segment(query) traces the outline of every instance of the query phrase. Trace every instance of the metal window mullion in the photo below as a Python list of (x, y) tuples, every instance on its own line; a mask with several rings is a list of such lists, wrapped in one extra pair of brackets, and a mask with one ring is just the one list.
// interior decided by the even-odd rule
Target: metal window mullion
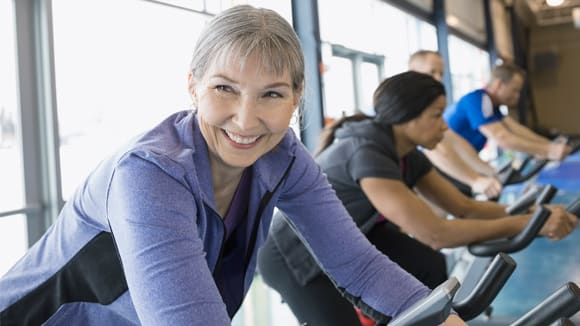
[(0, 214), (0, 218), (7, 217), (24, 214), (28, 215), (29, 214), (36, 214), (40, 212), (41, 210), (41, 205), (37, 204), (36, 205), (28, 206), (18, 209), (6, 211), (1, 211)]
[(495, 39), (493, 24), (493, 20), (491, 12), (491, 0), (482, 0), (484, 9), (484, 16), (486, 35), (486, 49), (489, 54), (489, 62), (490, 68), (493, 68), (497, 62), (498, 58), (499, 58), (496, 46)]
[(322, 63), (321, 52), (321, 45), (318, 16), (318, 7), (317, 0), (292, 0), (292, 13), (294, 28), (301, 42), (303, 49), (305, 61), (305, 73), (306, 85), (303, 96), (304, 99), (301, 120), (301, 140), (310, 151), (314, 151), (317, 145), (319, 136), (324, 125), (323, 92), (322, 80), (320, 68)]
[(20, 0), (15, 2), (16, 37), (20, 115), (20, 128), (22, 143), (22, 159), (24, 171), (24, 178), (26, 206), (30, 206), (40, 203), (41, 210), (27, 212), (28, 241), (30, 246), (38, 240), (55, 219), (62, 205), (61, 195), (58, 132), (56, 115), (53, 48), (51, 14), (51, 2), (47, 0)]
[(362, 107), (363, 103), (362, 96), (362, 66), (363, 60), (361, 54), (356, 54), (351, 58), (352, 70), (352, 75), (354, 94), (354, 113), (358, 113), (362, 112)]
[(453, 100), (453, 93), (449, 55), (448, 42), (449, 33), (446, 19), (445, 0), (433, 0), (433, 20), (435, 23), (436, 31), (437, 35), (438, 51), (442, 58), (446, 69), (445, 70), (443, 76), (443, 84), (445, 85), (446, 97), (449, 103)]
[(207, 11), (207, 1), (205, 0), (203, 2), (203, 8), (202, 10), (198, 10), (191, 8), (170, 3), (164, 1), (154, 0), (141, 0), (143, 1), (167, 7), (190, 12), (203, 15), (208, 17), (212, 17), (216, 15), (215, 14)]
[(363, 94), (362, 85), (362, 64), (366, 62), (377, 66), (377, 76), (380, 83), (384, 78), (384, 56), (368, 53), (353, 49), (348, 48), (341, 45), (331, 44), (332, 48), (332, 55), (338, 57), (350, 60), (352, 69), (352, 76), (354, 95), (354, 109), (355, 113), (359, 113), (363, 112), (363, 102), (362, 98)]
[(378, 73), (378, 77), (379, 83), (381, 83), (385, 77), (385, 67), (384, 60), (377, 64)]
[[(507, 11), (510, 18), (510, 25), (513, 50), (514, 50), (514, 60), (516, 64), (524, 70), (528, 70), (528, 66), (526, 58), (524, 46), (522, 47), (521, 30), (526, 27), (520, 24), (515, 11), (514, 4), (512, 4), (507, 7)], [(527, 113), (528, 101), (531, 110), (534, 110), (533, 101), (533, 97), (530, 95), (532, 90), (530, 86), (529, 79), (525, 79), (524, 84), (522, 88), (520, 97), (517, 105), (519, 122), (524, 125), (527, 125)], [(533, 121), (532, 126), (537, 126), (537, 121)]]

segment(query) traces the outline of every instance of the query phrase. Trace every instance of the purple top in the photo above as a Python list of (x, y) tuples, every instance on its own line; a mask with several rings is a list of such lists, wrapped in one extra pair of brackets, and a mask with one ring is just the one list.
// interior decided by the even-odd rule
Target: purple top
[[(228, 261), (224, 221), (215, 208), (208, 148), (193, 111), (183, 111), (172, 115), (97, 167), (66, 204), (59, 217), (47, 232), (10, 271), (0, 278), (0, 324), (22, 324), (21, 320), (34, 320), (43, 325), (170, 325), (180, 326), (231, 325), (231, 312), (238, 309), (237, 301), (247, 293), (254, 276), (258, 249), (267, 239), (275, 206), (283, 211), (299, 232), (329, 276), (351, 296), (360, 298), (364, 303), (386, 315), (396, 316), (427, 294), (429, 290), (372, 246), (356, 226), (309, 152), (290, 129), (275, 148), (258, 159), (251, 168), (250, 187), (240, 186), (240, 195), (247, 195), (245, 214), (227, 242), (238, 241), (246, 245), (230, 256), (243, 261), (242, 265)], [(80, 257), (94, 266), (94, 270), (79, 272), (68, 267), (87, 267), (83, 264), (70, 264)], [(120, 277), (110, 277), (111, 266), (119, 268)], [(220, 275), (227, 274), (228, 285), (216, 280)], [(56, 274), (72, 282), (54, 282)], [(99, 286), (77, 287), (78, 281)], [(101, 239), (110, 252), (103, 255)], [(228, 281), (239, 279), (243, 273), (243, 284)], [(81, 300), (87, 295), (100, 302)], [(111, 264), (99, 264), (105, 258), (112, 260)], [(30, 305), (28, 298), (37, 297)], [(67, 295), (67, 300), (55, 300)], [(65, 288), (56, 292), (57, 285)]]
[(232, 318), (236, 311), (235, 308), (240, 306), (243, 300), (243, 294), (236, 289), (243, 288), (244, 276), (244, 270), (238, 267), (243, 266), (249, 242), (246, 232), (248, 204), (251, 182), (252, 172), (251, 168), (246, 168), (243, 173), (232, 200), (231, 205), (224, 219), (225, 231), (225, 236), (224, 253), (222, 258), (219, 262), (214, 275), (216, 283), (228, 310), (228, 313)]
[(247, 211), (250, 189), (250, 185), (251, 177), (252, 173), (250, 168), (246, 168), (243, 172), (242, 176), (239, 183), (232, 200), (231, 205), (225, 217), (224, 216), (224, 221), (226, 232), (226, 241), (229, 239), (233, 232), (240, 223), (247, 215)]

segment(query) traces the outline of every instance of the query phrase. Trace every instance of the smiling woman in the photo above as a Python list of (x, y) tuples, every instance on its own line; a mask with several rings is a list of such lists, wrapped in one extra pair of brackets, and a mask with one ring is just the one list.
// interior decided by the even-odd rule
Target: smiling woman
[(214, 65), (201, 80), (197, 81), (192, 72), (189, 77), (189, 87), (197, 113), (197, 118), (202, 134), (207, 141), (210, 163), (213, 174), (214, 194), (218, 213), (225, 218), (235, 192), (245, 169), (251, 166), (255, 161), (278, 145), (286, 133), (292, 116), (297, 107), (301, 95), (300, 89), (296, 90), (291, 87), (291, 79), (287, 72), (276, 74), (270, 69), (264, 69), (259, 59), (262, 55), (256, 51), (243, 60), (244, 64), (236, 64), (240, 59), (229, 59), (225, 65), (212, 64)]

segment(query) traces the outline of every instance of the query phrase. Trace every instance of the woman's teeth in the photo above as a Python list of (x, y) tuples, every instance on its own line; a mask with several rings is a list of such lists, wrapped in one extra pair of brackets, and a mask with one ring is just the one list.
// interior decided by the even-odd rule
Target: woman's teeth
[(237, 134), (232, 133), (226, 130), (227, 131), (225, 131), (228, 137), (235, 142), (241, 144), (250, 144), (256, 141), (260, 136), (244, 137)]

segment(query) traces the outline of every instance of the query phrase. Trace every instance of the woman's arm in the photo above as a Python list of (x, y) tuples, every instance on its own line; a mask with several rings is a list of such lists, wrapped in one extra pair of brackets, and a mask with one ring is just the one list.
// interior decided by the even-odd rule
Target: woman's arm
[[(472, 218), (465, 219), (459, 218), (448, 220), (439, 218), (421, 199), (401, 182), (396, 180), (380, 178), (364, 178), (360, 180), (361, 187), (375, 208), (384, 216), (420, 241), (436, 249), (460, 246), (488, 240), (513, 236), (522, 230), (529, 219), (531, 215), (525, 215), (502, 217), (502, 206), (491, 202), (480, 202), (467, 198), (445, 180), (431, 171), (426, 175), (430, 179), (421, 179), (416, 188), (425, 188), (424, 183), (431, 183), (435, 180), (441, 179), (439, 187), (435, 186), (425, 193), (425, 197), (444, 207), (448, 207), (451, 213), (463, 213)], [(570, 233), (576, 226), (576, 218), (558, 208), (554, 208), (540, 235), (548, 235), (553, 234), (552, 239), (560, 239)], [(483, 219), (472, 219), (477, 213)], [(475, 210), (475, 214), (468, 212), (470, 208)]]
[[(435, 203), (439, 203), (443, 207), (448, 207), (448, 211), (455, 216), (481, 220), (499, 219), (503, 220), (510, 219), (522, 219), (527, 222), (532, 214), (523, 214), (506, 218), (505, 207), (495, 202), (475, 200), (464, 195), (460, 192), (445, 179), (439, 175), (436, 171), (432, 170), (419, 181), (416, 188), (421, 192), (424, 197), (432, 199)], [(544, 226), (540, 231), (539, 235), (546, 236), (552, 240), (559, 240), (567, 236), (577, 225), (577, 218), (573, 215), (565, 211), (565, 208), (561, 205), (550, 205), (551, 214)]]
[(380, 252), (371, 244), (357, 227), (327, 181), (319, 166), (313, 160), (305, 149), (298, 156), (288, 177), (282, 188), (282, 192), (277, 202), (278, 208), (285, 213), (289, 221), (322, 268), (346, 297), (365, 305), (384, 315), (395, 317), (429, 293), (428, 289), (417, 280)]
[(375, 208), (384, 216), (420, 241), (436, 249), (459, 246), (496, 238), (512, 236), (524, 227), (528, 218), (518, 218), (500, 219), (488, 221), (463, 219), (446, 220), (436, 216), (430, 208), (400, 181), (381, 178), (362, 178), (360, 182), (361, 187)]
[(123, 266), (131, 298), (140, 321), (144, 325), (230, 325), (230, 320), (206, 260), (206, 249), (198, 234), (196, 219), (198, 213), (192, 193), (183, 185), (165, 173), (157, 166), (138, 157), (133, 156), (126, 159), (118, 166), (112, 179), (108, 196), (107, 215)]

